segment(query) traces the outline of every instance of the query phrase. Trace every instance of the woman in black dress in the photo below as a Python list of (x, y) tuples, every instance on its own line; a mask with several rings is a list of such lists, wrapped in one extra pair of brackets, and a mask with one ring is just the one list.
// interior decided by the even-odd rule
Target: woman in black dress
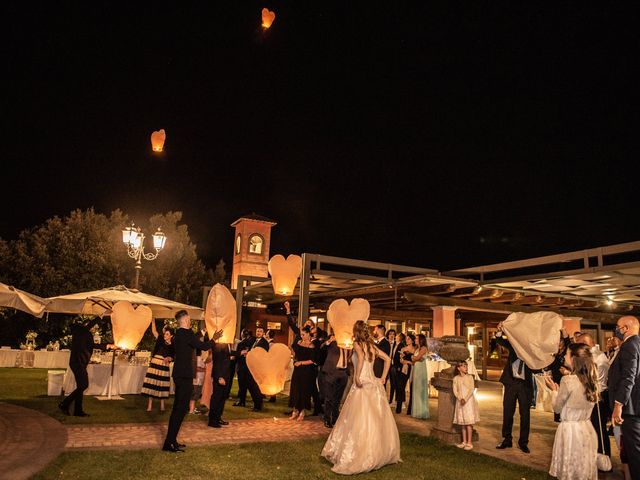
[(162, 337), (158, 334), (155, 323), (155, 318), (151, 321), (152, 333), (156, 339), (156, 343), (153, 351), (151, 361), (146, 373), (141, 393), (148, 397), (148, 404), (147, 411), (152, 411), (153, 398), (158, 398), (160, 401), (160, 411), (165, 411), (165, 406), (164, 400), (169, 397), (170, 387), (170, 364), (176, 354), (172, 343), (173, 333), (170, 329), (164, 329)]
[(305, 413), (305, 409), (311, 409), (311, 398), (318, 396), (316, 383), (317, 371), (316, 359), (317, 355), (317, 350), (311, 338), (311, 332), (309, 327), (303, 327), (300, 333), (302, 339), (293, 344), (292, 348), (294, 355), (294, 369), (291, 380), (291, 384), (289, 405), (293, 410), (290, 419), (300, 421), (304, 419)]
[[(402, 404), (406, 399), (406, 385), (411, 377), (412, 369), (412, 357), (415, 351), (415, 345), (416, 339), (415, 335), (411, 333), (407, 333), (406, 338), (406, 346), (401, 351), (401, 360), (402, 368), (398, 374), (397, 379), (397, 384), (396, 401), (397, 399), (396, 413), (401, 413), (402, 408)], [(407, 415), (411, 415), (411, 402), (413, 387), (411, 383), (409, 399), (407, 407)]]

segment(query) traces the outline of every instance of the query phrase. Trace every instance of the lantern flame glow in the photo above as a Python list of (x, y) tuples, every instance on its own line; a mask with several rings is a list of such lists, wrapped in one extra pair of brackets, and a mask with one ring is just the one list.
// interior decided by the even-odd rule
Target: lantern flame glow
[(357, 320), (367, 321), (370, 314), (370, 304), (366, 299), (356, 298), (349, 303), (344, 299), (339, 299), (332, 302), (327, 312), (327, 318), (332, 328), (338, 346), (342, 348), (349, 349), (353, 348), (353, 327)]
[(151, 139), (152, 149), (154, 152), (162, 152), (166, 138), (166, 134), (164, 129), (158, 131), (154, 131), (151, 135)]
[(224, 286), (220, 284), (216, 284), (209, 293), (207, 300), (204, 317), (209, 338), (212, 338), (215, 332), (222, 329), (223, 333), (222, 337), (218, 339), (218, 343), (231, 344), (234, 342), (235, 333), (237, 322), (237, 312), (235, 299), (229, 290)]
[(272, 24), (275, 19), (275, 14), (274, 12), (267, 9), (268, 8), (263, 8), (261, 13), (262, 19), (262, 26), (265, 30), (270, 28)]
[(291, 353), (289, 349), (286, 345), (278, 343), (271, 344), (268, 352), (264, 349), (260, 347), (254, 348), (247, 353), (246, 358), (246, 362), (249, 369), (261, 392), (266, 395), (275, 395), (283, 390), (286, 380), (286, 376), (291, 360)]
[(118, 348), (126, 350), (134, 350), (141, 340), (152, 320), (152, 311), (148, 306), (140, 305), (135, 309), (129, 301), (118, 301), (112, 308), (111, 319), (114, 343)]

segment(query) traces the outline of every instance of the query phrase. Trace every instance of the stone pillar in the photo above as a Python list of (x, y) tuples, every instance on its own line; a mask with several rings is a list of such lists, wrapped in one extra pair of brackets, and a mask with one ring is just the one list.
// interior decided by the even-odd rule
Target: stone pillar
[(433, 319), (431, 337), (438, 338), (447, 335), (456, 335), (456, 325), (455, 312), (458, 307), (446, 306), (430, 307), (433, 311)]

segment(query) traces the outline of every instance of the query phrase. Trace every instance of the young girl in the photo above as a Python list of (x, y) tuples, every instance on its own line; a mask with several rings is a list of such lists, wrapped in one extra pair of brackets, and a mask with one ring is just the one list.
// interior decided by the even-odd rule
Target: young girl
[(454, 418), (453, 423), (460, 425), (462, 434), (462, 443), (456, 446), (470, 451), (473, 447), (472, 440), (473, 425), (479, 421), (478, 403), (475, 394), (475, 386), (473, 376), (468, 374), (468, 366), (466, 362), (461, 362), (456, 367), (456, 373), (453, 379), (453, 392), (456, 399)]
[(553, 405), (554, 411), (561, 414), (561, 421), (556, 432), (550, 469), (549, 474), (561, 480), (597, 480), (598, 475), (597, 464), (597, 456), (598, 442), (596, 433), (590, 420), (591, 413), (595, 404), (598, 400), (598, 379), (597, 370), (589, 348), (586, 344), (570, 344), (565, 359), (565, 363), (572, 372), (562, 378), (559, 386), (550, 378), (546, 376), (545, 381), (552, 391)]

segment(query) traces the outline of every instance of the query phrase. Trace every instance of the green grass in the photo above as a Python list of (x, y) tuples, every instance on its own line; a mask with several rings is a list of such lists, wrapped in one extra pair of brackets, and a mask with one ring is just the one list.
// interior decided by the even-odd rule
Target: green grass
[[(83, 405), (85, 411), (89, 413), (90, 417), (67, 417), (58, 410), (57, 405), (60, 401), (61, 397), (50, 397), (46, 395), (47, 387), (47, 369), (0, 368), (0, 401), (18, 405), (36, 410), (46, 414), (65, 424), (94, 424), (167, 422), (174, 398), (169, 398), (166, 402), (166, 409), (164, 413), (159, 412), (159, 402), (154, 399), (154, 412), (146, 412), (147, 398), (141, 395), (123, 395), (124, 400), (101, 401), (92, 396), (85, 395)], [(227, 402), (225, 409), (225, 419), (266, 418), (277, 416), (283, 416), (288, 409), (286, 405), (288, 400), (287, 396), (278, 396), (276, 404), (264, 402), (264, 410), (260, 412), (252, 412), (246, 408), (232, 406), (233, 400)], [(189, 415), (185, 418), (189, 421), (206, 421), (206, 416)], [(237, 383), (235, 380), (232, 392), (232, 399), (237, 391)], [(247, 405), (251, 406), (249, 394)]]
[[(65, 452), (33, 479), (79, 479), (90, 478), (94, 480), (119, 478), (148, 480), (153, 479), (218, 479), (233, 480), (315, 479), (344, 478), (331, 472), (329, 463), (320, 456), (324, 440), (310, 440), (302, 442), (225, 445), (188, 448), (186, 453), (175, 455), (158, 450)], [(357, 478), (386, 479), (420, 479), (459, 480), (469, 478), (476, 480), (528, 480), (549, 479), (546, 473), (507, 463), (497, 459), (470, 452), (464, 452), (454, 447), (446, 446), (432, 439), (410, 434), (402, 434), (401, 439), (403, 463), (386, 467)]]

